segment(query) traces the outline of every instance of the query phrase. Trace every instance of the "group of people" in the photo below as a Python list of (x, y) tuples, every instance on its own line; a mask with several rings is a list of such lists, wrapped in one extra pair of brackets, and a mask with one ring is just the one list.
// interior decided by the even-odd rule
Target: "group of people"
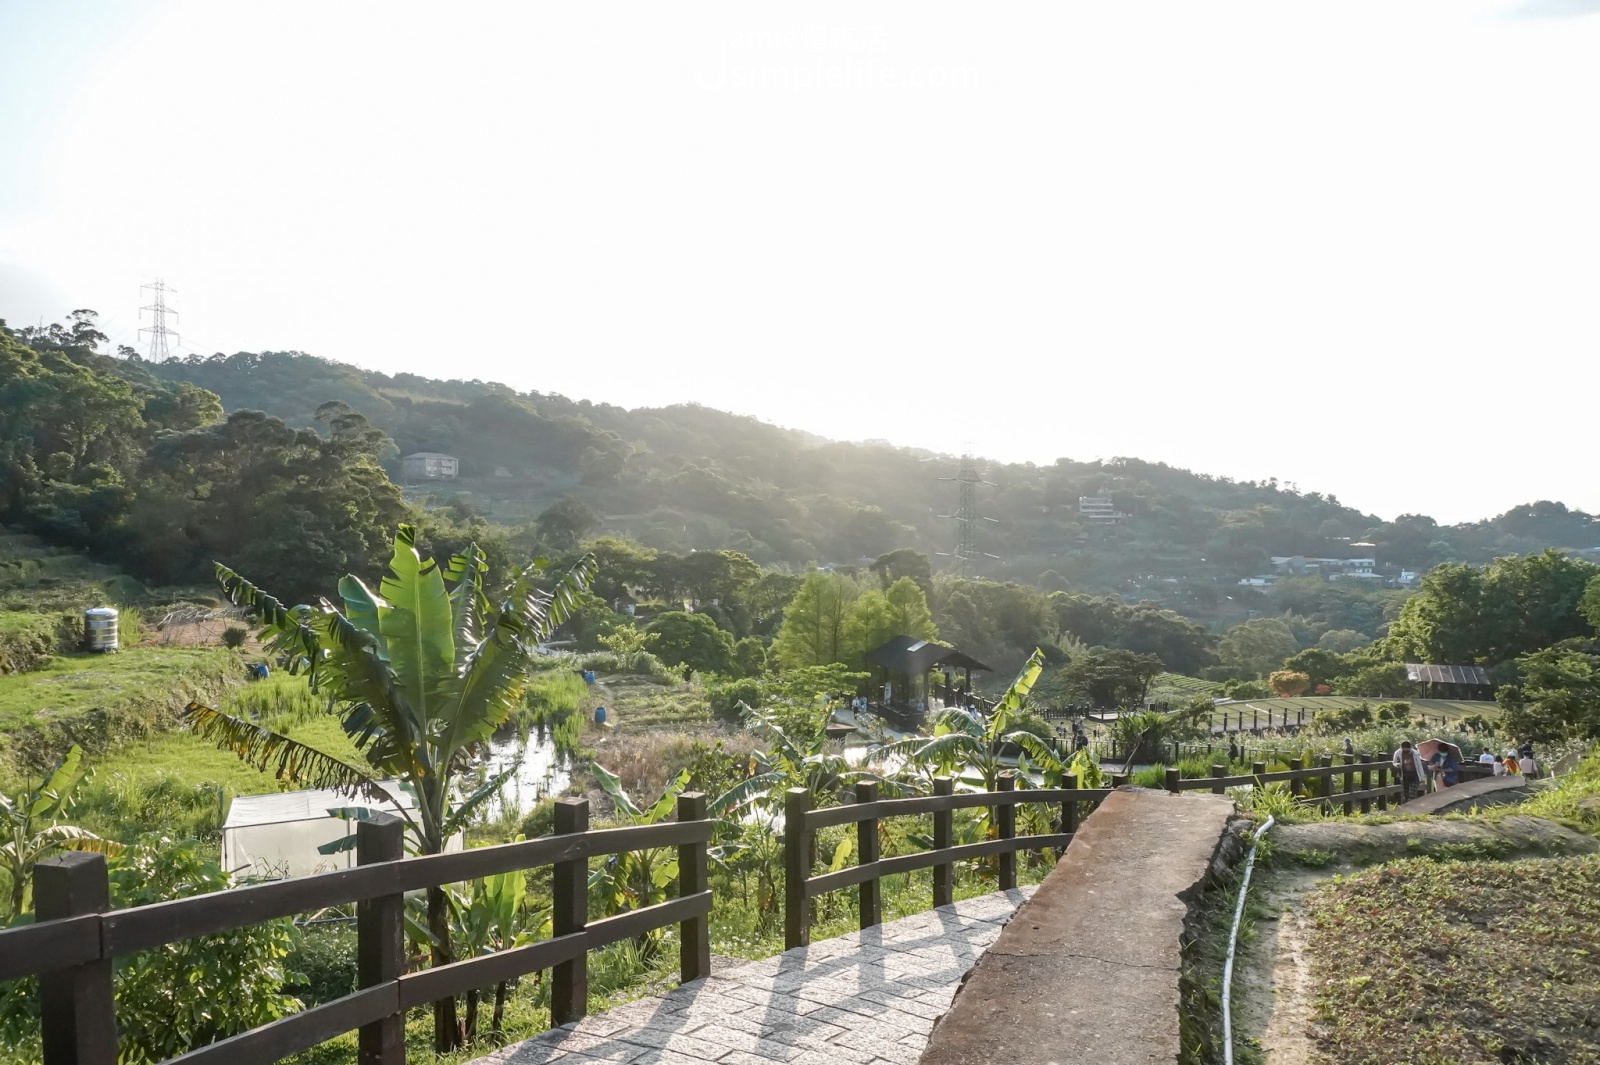
[(1531, 743), (1525, 743), (1519, 748), (1508, 749), (1503, 756), (1497, 756), (1490, 747), (1484, 746), (1478, 759), (1480, 763), (1492, 765), (1495, 776), (1514, 775), (1524, 775), (1531, 776), (1538, 770)]
[[(1459, 782), (1461, 769), (1456, 747), (1441, 743), (1430, 758), (1424, 760), (1421, 752), (1407, 739), (1393, 753), (1392, 760), (1402, 791), (1402, 802), (1418, 798), (1429, 790), (1454, 786)], [(1493, 766), (1494, 775), (1519, 774), (1532, 776), (1537, 768), (1531, 743), (1525, 743), (1519, 748), (1508, 750), (1503, 758), (1496, 756), (1490, 747), (1483, 747), (1478, 762)]]

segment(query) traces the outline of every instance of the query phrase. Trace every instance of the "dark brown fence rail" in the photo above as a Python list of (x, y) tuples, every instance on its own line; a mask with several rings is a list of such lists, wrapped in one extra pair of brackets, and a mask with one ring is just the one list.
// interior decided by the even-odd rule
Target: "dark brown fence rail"
[[(1016, 886), (1015, 851), (1067, 847), (1078, 827), (1078, 803), (1099, 804), (1111, 789), (1077, 789), (1074, 775), (1065, 776), (1066, 788), (1016, 790), (1014, 773), (1002, 773), (997, 781), (999, 791), (955, 794), (952, 778), (935, 778), (933, 795), (902, 799), (878, 800), (876, 783), (857, 783), (854, 804), (812, 810), (810, 790), (796, 787), (787, 793), (785, 827), (785, 945), (789, 949), (809, 943), (812, 897), (857, 885), (861, 928), (881, 923), (880, 879), (885, 876), (932, 867), (934, 906), (952, 904), (955, 861), (998, 855), (998, 881), (1002, 891)], [(883, 817), (933, 815), (933, 850), (881, 859), (877, 825)], [(858, 865), (819, 876), (811, 876), (815, 836), (820, 829), (852, 823), (856, 824)], [(994, 808), (997, 838), (971, 844), (953, 846), (955, 809)], [(1015, 816), (1017, 804), (1060, 803), (1059, 832), (1017, 836)]]
[[(680, 927), (682, 981), (710, 974), (707, 845), (714, 831), (703, 794), (680, 795), (675, 823), (589, 831), (587, 799), (562, 799), (556, 804), (554, 836), (457, 853), (405, 858), (400, 819), (381, 814), (357, 826), (357, 867), (125, 910), (111, 911), (105, 858), (98, 854), (70, 853), (39, 863), (34, 874), (38, 924), (0, 932), (0, 981), (39, 975), (44, 1065), (117, 1065), (117, 1042), (112, 963), (119, 956), (335, 905), (357, 903), (358, 991), (272, 1023), (169, 1059), (169, 1065), (267, 1065), (341, 1034), (358, 1030), (362, 1065), (405, 1065), (404, 1014), (408, 1008), (541, 970), (551, 969), (552, 1020), (559, 1025), (585, 1016), (588, 951), (675, 924)], [(548, 865), (553, 867), (552, 939), (411, 973), (404, 972), (404, 894), (408, 891)], [(592, 922), (587, 920), (589, 858), (670, 845), (679, 849), (679, 893), (676, 899)]]
[[(1253, 762), (1251, 774), (1229, 776), (1225, 764), (1213, 764), (1211, 777), (1182, 779), (1177, 768), (1166, 769), (1165, 786), (1168, 791), (1208, 790), (1215, 794), (1224, 794), (1227, 788), (1281, 782), (1288, 782), (1291, 794), (1305, 802), (1317, 805), (1341, 805), (1345, 814), (1354, 813), (1358, 804), (1361, 813), (1369, 813), (1374, 800), (1381, 811), (1387, 809), (1390, 798), (1402, 795), (1399, 780), (1391, 780), (1394, 768), (1390, 759), (1376, 759), (1370, 754), (1348, 754), (1336, 765), (1331, 755), (1322, 755), (1315, 767), (1304, 767), (1300, 758), (1290, 759), (1290, 770), (1266, 773), (1266, 762)], [(1317, 796), (1306, 796), (1304, 783), (1313, 780), (1318, 781)]]

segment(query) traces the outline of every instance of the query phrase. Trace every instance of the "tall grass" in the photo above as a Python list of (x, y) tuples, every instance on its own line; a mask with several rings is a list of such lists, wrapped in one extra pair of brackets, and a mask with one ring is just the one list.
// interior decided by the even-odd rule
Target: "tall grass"
[(223, 712), (246, 719), (277, 732), (285, 732), (329, 712), (327, 699), (312, 692), (304, 678), (281, 673), (262, 681), (256, 681), (232, 690), (219, 708)]
[(538, 674), (531, 678), (524, 695), (524, 706), (517, 716), (518, 727), (536, 729), (542, 734), (548, 734), (559, 751), (570, 755), (580, 748), (590, 690), (580, 674), (562, 668)]

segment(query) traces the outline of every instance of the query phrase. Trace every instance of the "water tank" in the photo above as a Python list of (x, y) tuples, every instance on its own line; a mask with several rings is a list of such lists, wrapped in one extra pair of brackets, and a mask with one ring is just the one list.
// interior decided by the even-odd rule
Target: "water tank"
[(607, 709), (603, 706), (596, 706), (594, 713), (594, 720), (596, 724), (605, 724), (607, 717)]
[(93, 652), (112, 652), (118, 650), (118, 610), (107, 607), (86, 609), (84, 617), (85, 629), (84, 649)]

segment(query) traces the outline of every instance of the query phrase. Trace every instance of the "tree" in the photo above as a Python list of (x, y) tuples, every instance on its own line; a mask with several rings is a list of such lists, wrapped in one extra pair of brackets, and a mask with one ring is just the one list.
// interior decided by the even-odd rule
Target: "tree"
[(786, 610), (772, 652), (783, 667), (794, 668), (850, 661), (859, 651), (861, 644), (860, 632), (852, 611), (856, 590), (852, 582), (838, 574), (814, 571), (807, 576)]
[(38, 861), (62, 850), (80, 850), (117, 855), (122, 849), (119, 844), (104, 840), (87, 830), (60, 822), (70, 812), (77, 789), (85, 779), (82, 765), (83, 751), (75, 743), (63, 758), (35, 788), (12, 797), (0, 792), (0, 868), (4, 868), (10, 881), (10, 915), (15, 918), (26, 911), (32, 870)]
[(1568, 644), (1549, 647), (1524, 655), (1516, 661), (1523, 683), (1502, 687), (1497, 695), (1506, 713), (1506, 726), (1513, 736), (1526, 740), (1547, 743), (1600, 737), (1600, 655), (1574, 645), (1580, 640)]
[[(517, 769), (515, 765), (459, 800), (454, 790), (473, 750), (487, 741), (518, 707), (540, 643), (562, 622), (593, 575), (593, 561), (586, 555), (548, 591), (539, 587), (545, 560), (532, 562), (491, 598), (484, 555), (474, 549), (452, 558), (446, 567), (422, 558), (414, 544), (414, 528), (402, 524), (394, 537), (392, 559), (376, 594), (354, 575), (338, 582), (342, 609), (323, 600), (316, 606), (288, 607), (219, 563), (216, 575), (231, 602), (255, 610), (275, 652), (292, 656), (292, 668), (305, 672), (312, 690), (328, 698), (367, 764), (359, 767), (246, 720), (192, 702), (182, 716), (193, 730), (262, 770), (272, 768), (280, 778), (307, 788), (332, 788), (389, 801), (408, 824), (414, 850), (436, 855)], [(427, 893), (433, 964), (452, 962), (447, 896), (438, 886)], [(440, 1052), (455, 1048), (458, 1039), (453, 998), (435, 1005), (435, 1044)], [(401, 806), (379, 781), (399, 777), (415, 795), (415, 812)]]
[(939, 632), (933, 621), (921, 588), (909, 578), (900, 578), (882, 592), (872, 589), (862, 593), (853, 606), (852, 621), (859, 634), (859, 649), (863, 652), (877, 647), (895, 636), (906, 636), (924, 640), (937, 640)]
[(1325, 632), (1319, 637), (1316, 645), (1317, 649), (1334, 654), (1347, 654), (1368, 645), (1371, 641), (1365, 634), (1352, 629), (1333, 629)]
[(1285, 669), (1271, 673), (1268, 679), (1269, 686), (1275, 695), (1281, 697), (1294, 697), (1303, 694), (1310, 685), (1310, 679), (1307, 674)]
[(1251, 678), (1264, 676), (1282, 665), (1285, 660), (1299, 649), (1292, 630), (1285, 621), (1275, 618), (1255, 618), (1235, 626), (1227, 632), (1219, 643), (1217, 650), (1222, 666), (1239, 676)]
[(540, 514), (534, 522), (541, 536), (558, 550), (573, 550), (585, 535), (599, 524), (600, 518), (589, 506), (576, 496), (566, 494)]
[(1533, 555), (1499, 557), (1481, 570), (1463, 563), (1440, 565), (1425, 575), (1415, 596), (1408, 600), (1390, 629), (1389, 640), (1397, 656), (1405, 660), (1436, 663), (1496, 665), (1567, 639), (1593, 635), (1594, 630), (1582, 609), (1590, 582), (1600, 575), (1600, 568), (1550, 549)]
[(735, 645), (731, 634), (719, 628), (706, 614), (670, 611), (657, 615), (646, 627), (644, 632), (657, 638), (650, 648), (658, 658), (670, 665), (682, 665), (690, 676), (695, 672), (728, 674), (735, 670)]
[(1059, 681), (1075, 700), (1088, 700), (1093, 706), (1103, 708), (1132, 708), (1143, 704), (1151, 680), (1164, 670), (1161, 661), (1154, 655), (1137, 653), (1121, 649), (1094, 647), (1075, 657), (1059, 673)]
[(869, 568), (879, 576), (882, 590), (887, 591), (892, 584), (901, 579), (909, 578), (921, 589), (926, 599), (933, 591), (931, 564), (929, 556), (910, 548), (902, 548), (878, 556)]

